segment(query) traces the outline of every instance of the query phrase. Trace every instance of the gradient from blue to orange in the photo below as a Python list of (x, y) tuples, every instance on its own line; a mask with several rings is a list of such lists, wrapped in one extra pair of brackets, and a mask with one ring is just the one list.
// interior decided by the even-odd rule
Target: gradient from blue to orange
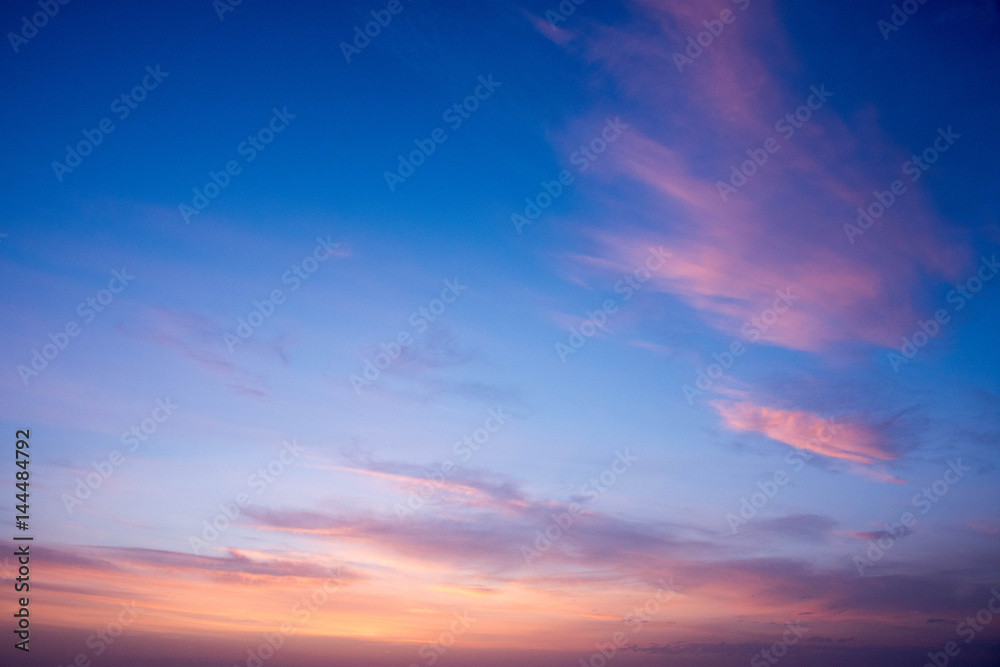
[[(1000, 622), (964, 636), (999, 584), (997, 282), (991, 279), (1000, 237), (997, 184), (1000, 19), (995, 2), (925, 3), (892, 31), (892, 3), (651, 2), (453, 3), (338, 3), (241, 3), (222, 13), (209, 2), (65, 4), (34, 36), (4, 51), (5, 194), (0, 249), (4, 430), (32, 429), (33, 633), (30, 664), (113, 664), (296, 665), (598, 665), (600, 643), (619, 665), (746, 664), (787, 637), (781, 664), (919, 664), (954, 639), (964, 660), (998, 659)], [(115, 126), (71, 171), (52, 166), (105, 119)], [(374, 12), (392, 18), (364, 48), (344, 49)], [(0, 11), (4, 31), (18, 31), (37, 4), (19, 1)], [(411, 173), (398, 162), (421, 145), (435, 147)], [(125, 633), (109, 643), (96, 634), (122, 619)], [(272, 142), (246, 148), (277, 116)], [(142, 101), (114, 103), (146, 80)], [(199, 198), (214, 175), (223, 185), (212, 198)], [(1, 505), (13, 518), (13, 480)], [(262, 659), (265, 634), (281, 646)]]

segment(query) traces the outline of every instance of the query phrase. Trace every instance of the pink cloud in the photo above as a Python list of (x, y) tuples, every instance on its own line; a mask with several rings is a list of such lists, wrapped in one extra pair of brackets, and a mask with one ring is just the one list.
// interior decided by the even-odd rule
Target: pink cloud
[[(792, 88), (781, 83), (789, 71), (800, 68), (774, 14), (765, 4), (753, 3), (744, 13), (733, 7), (736, 18), (697, 59), (678, 72), (672, 56), (718, 12), (704, 6), (670, 1), (638, 3), (643, 20), (632, 26), (595, 29), (586, 53), (638, 101), (629, 114), (632, 127), (594, 168), (598, 173), (644, 184), (651, 195), (647, 209), (649, 223), (643, 231), (597, 233), (601, 251), (596, 253), (622, 271), (636, 264), (650, 245), (663, 245), (675, 255), (653, 280), (652, 287), (675, 295), (700, 311), (709, 325), (731, 333), (770, 305), (776, 289), (793, 288), (802, 298), (760, 337), (763, 341), (795, 349), (820, 351), (840, 342), (861, 341), (890, 347), (925, 312), (919, 296), (926, 276), (944, 281), (959, 277), (969, 256), (967, 246), (937, 218), (919, 183), (906, 182), (907, 190), (879, 222), (851, 244), (843, 227), (859, 217), (855, 209), (872, 201), (874, 190), (885, 191), (909, 156), (883, 136), (870, 115), (845, 120), (837, 112), (838, 91), (829, 91), (830, 97), (788, 138), (775, 127), (776, 122), (805, 103), (813, 89), (806, 85)], [(779, 146), (737, 192), (721, 196), (717, 183), (729, 179), (731, 167), (748, 159), (746, 150), (758, 150), (771, 137)], [(758, 31), (766, 30), (769, 53), (766, 60), (757, 55)]]
[(809, 412), (779, 409), (756, 405), (747, 401), (739, 402), (717, 401), (712, 403), (729, 429), (745, 432), (756, 432), (799, 449), (829, 457), (867, 464), (895, 459), (897, 455), (889, 449), (883, 438), (871, 427), (860, 424), (838, 424), (831, 426), (829, 421)]

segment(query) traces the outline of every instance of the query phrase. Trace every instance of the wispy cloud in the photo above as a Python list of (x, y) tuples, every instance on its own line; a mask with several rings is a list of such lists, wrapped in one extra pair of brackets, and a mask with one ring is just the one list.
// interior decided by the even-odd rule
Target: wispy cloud
[(718, 401), (711, 403), (719, 413), (727, 427), (736, 431), (758, 433), (796, 448), (829, 457), (864, 463), (896, 459), (896, 455), (885, 438), (874, 428), (860, 423), (838, 423), (832, 426), (830, 421), (805, 411), (779, 409), (757, 405), (748, 401)]
[[(776, 289), (792, 287), (803, 299), (762, 334), (763, 341), (795, 349), (821, 351), (840, 342), (861, 341), (885, 346), (896, 343), (898, 331), (915, 321), (923, 278), (946, 280), (958, 277), (971, 252), (964, 242), (939, 218), (916, 182), (894, 206), (876, 241), (849, 244), (842, 227), (857, 218), (856, 207), (870, 201), (873, 190), (889, 187), (885, 174), (895, 172), (909, 156), (863, 116), (848, 122), (839, 115), (836, 90), (812, 119), (786, 139), (775, 123), (804, 104), (814, 88), (789, 88), (785, 70), (800, 67), (770, 6), (754, 2), (684, 73), (677, 73), (672, 57), (710, 14), (706, 7), (677, 2), (639, 4), (635, 23), (595, 30), (587, 36), (588, 53), (614, 81), (632, 92), (642, 114), (633, 120), (635, 127), (596, 169), (646, 187), (650, 195), (646, 227), (629, 232), (596, 231), (602, 254), (623, 269), (633, 265), (652, 243), (673, 251), (673, 259), (654, 277), (653, 288), (676, 295), (701, 312), (709, 325), (731, 332), (768, 305)], [(757, 149), (770, 137), (781, 147), (725, 202), (717, 185), (728, 180), (733, 166), (749, 159), (745, 151)], [(767, 58), (760, 55), (759, 44), (767, 42)], [(892, 228), (888, 218), (907, 222)]]

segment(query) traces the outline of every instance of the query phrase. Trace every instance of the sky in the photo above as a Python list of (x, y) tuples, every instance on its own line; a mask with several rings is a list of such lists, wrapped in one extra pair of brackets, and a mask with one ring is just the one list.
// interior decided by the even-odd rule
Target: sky
[[(260, 2), (11, 0), (2, 7), (3, 146), (0, 230), (0, 422), (11, 446), (1, 465), (8, 490), (0, 501), (11, 538), (2, 561), (6, 641), (0, 662), (21, 665), (364, 666), (979, 665), (1000, 663), (1000, 354), (996, 345), (1000, 314), (1000, 132), (1000, 3), (984, 0), (789, 2), (742, 0)], [(22, 608), (30, 629), (16, 635)]]

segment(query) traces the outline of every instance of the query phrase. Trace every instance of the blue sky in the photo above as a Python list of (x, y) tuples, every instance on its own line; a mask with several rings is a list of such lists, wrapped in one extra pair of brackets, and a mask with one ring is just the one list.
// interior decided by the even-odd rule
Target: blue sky
[[(221, 16), (211, 2), (65, 4), (25, 43), (5, 47), (5, 215), (0, 223), (5, 427), (32, 429), (32, 517), (40, 572), (38, 665), (96, 656), (86, 640), (131, 600), (142, 610), (103, 660), (239, 664), (288, 619), (291, 604), (337, 570), (338, 589), (275, 654), (270, 664), (422, 664), (455, 613), (470, 609), (480, 620), (439, 655), (440, 664), (577, 664), (622, 626), (622, 617), (672, 576), (675, 595), (616, 654), (621, 664), (742, 664), (772, 646), (792, 619), (808, 625), (807, 638), (788, 647), (787, 664), (916, 664), (955, 637), (963, 618), (985, 606), (997, 579), (998, 286), (997, 113), (998, 9), (984, 0), (922, 5), (897, 30), (882, 34), (892, 3), (477, 3), (407, 2), (348, 63), (342, 44), (387, 4), (301, 2), (279, 8), (247, 0)], [(385, 176), (439, 129), (447, 136), (403, 182), (389, 188)], [(107, 117), (114, 126), (69, 173), (56, 166)], [(411, 341), (363, 387), (351, 380), (402, 334)], [(989, 624), (961, 649), (970, 660), (997, 656), (997, 629)], [(253, 500), (210, 541), (202, 531), (244, 492)], [(19, 0), (0, 11), (5, 32), (17, 30), (39, 5)], [(225, 184), (197, 215), (182, 215), (214, 175)], [(545, 550), (535, 538), (563, 513), (579, 511)], [(857, 210), (881, 199), (885, 212), (859, 232)], [(129, 452), (121, 436), (146, 420), (148, 440)], [(225, 344), (256, 311), (266, 315), (237, 346)], [(516, 223), (530, 201), (552, 201), (527, 225)], [(453, 447), (465, 437), (484, 439), (464, 462)], [(458, 103), (477, 107), (455, 128), (446, 112)], [(885, 533), (908, 510), (917, 520), (901, 534)], [(911, 359), (906, 344), (933, 330)], [(178, 408), (158, 422), (157, 399)], [(790, 137), (776, 123), (799, 113)], [(412, 515), (399, 512), (416, 495), (425, 497)], [(121, 95), (143, 97), (123, 116)], [(163, 642), (186, 637), (198, 654)], [(919, 179), (905, 165), (924, 154)], [(303, 449), (281, 459), (284, 441)], [(922, 514), (924, 487), (936, 498)], [(637, 463), (613, 467), (624, 451)]]

